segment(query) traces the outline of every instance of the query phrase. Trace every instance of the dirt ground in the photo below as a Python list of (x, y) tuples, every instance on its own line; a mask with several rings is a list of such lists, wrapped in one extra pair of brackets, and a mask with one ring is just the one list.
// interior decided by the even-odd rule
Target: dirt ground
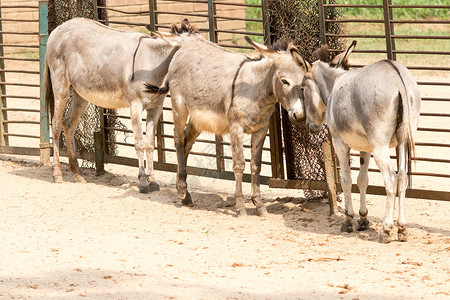
[[(250, 186), (244, 185), (250, 215), (244, 218), (236, 218), (234, 211), (233, 182), (189, 176), (188, 182), (195, 204), (193, 208), (182, 207), (177, 199), (174, 173), (156, 172), (162, 190), (149, 194), (139, 194), (135, 168), (107, 164), (107, 174), (96, 177), (93, 170), (83, 169), (88, 184), (74, 184), (65, 163), (63, 167), (64, 184), (52, 184), (51, 167), (39, 165), (37, 158), (0, 155), (0, 299), (294, 299), (450, 299), (450, 221), (446, 213), (450, 208), (450, 202), (406, 199), (406, 213), (410, 239), (406, 244), (395, 241), (386, 245), (377, 242), (377, 231), (381, 228), (385, 204), (384, 197), (368, 196), (370, 228), (367, 232), (341, 233), (342, 205), (338, 216), (328, 217), (328, 204), (323, 201), (305, 201), (300, 191), (271, 189), (263, 185), (262, 195), (270, 214), (265, 218), (258, 217), (249, 198)], [(359, 207), (357, 193), (354, 197), (356, 212)]]

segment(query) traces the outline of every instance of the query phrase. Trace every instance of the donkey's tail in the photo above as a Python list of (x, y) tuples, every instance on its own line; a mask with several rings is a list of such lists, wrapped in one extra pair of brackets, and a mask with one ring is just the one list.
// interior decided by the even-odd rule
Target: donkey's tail
[(54, 97), (52, 84), (50, 70), (48, 65), (46, 61), (45, 63), (44, 78), (45, 101), (46, 111), (50, 113), (50, 121), (52, 120), (54, 113), (55, 100)]
[(153, 94), (156, 96), (167, 94), (169, 91), (169, 81), (167, 77), (166, 77), (162, 86), (161, 87), (148, 83), (144, 83), (145, 88), (144, 91), (148, 93)]
[(400, 78), (403, 84), (399, 89), (400, 98), (399, 108), (403, 110), (398, 112), (402, 114), (402, 120), (397, 135), (397, 140), (404, 140), (405, 154), (405, 162), (407, 162), (408, 182), (408, 188), (411, 188), (411, 169), (412, 165), (413, 157), (416, 157), (416, 152), (414, 139), (413, 134), (412, 114), (412, 110), (410, 98), (411, 96), (408, 92), (408, 90), (405, 85), (402, 78)]

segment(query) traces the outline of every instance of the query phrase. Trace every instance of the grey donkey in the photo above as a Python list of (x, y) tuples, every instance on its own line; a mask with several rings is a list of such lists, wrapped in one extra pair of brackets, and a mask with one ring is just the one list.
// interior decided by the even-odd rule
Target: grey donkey
[[(397, 61), (383, 60), (359, 69), (348, 70), (348, 58), (357, 43), (353, 42), (346, 52), (339, 54), (330, 63), (328, 50), (325, 45), (314, 53), (320, 59), (314, 62), (302, 87), (305, 97), (306, 121), (312, 131), (317, 131), (326, 119), (341, 169), (341, 182), (344, 193), (346, 212), (346, 217), (340, 230), (349, 232), (353, 231), (352, 220), (354, 216), (351, 197), (352, 186), (349, 149), (360, 151), (360, 171), (357, 182), (360, 192), (360, 210), (357, 230), (366, 230), (369, 225), (366, 201), (369, 161), (372, 152), (376, 163), (383, 176), (387, 196), (386, 211), (382, 229), (379, 233), (379, 242), (390, 243), (390, 232), (394, 225), (394, 203), (397, 195), (399, 204), (398, 229), (398, 241), (407, 241), (406, 221), (404, 214), (404, 201), (409, 178), (408, 172), (411, 168), (411, 160), (415, 153), (414, 136), (418, 125), (421, 99), (417, 83), (408, 69)], [(398, 172), (396, 173), (390, 161), (389, 148), (397, 147)]]
[(197, 137), (204, 131), (221, 135), (230, 134), (230, 138), (236, 187), (235, 196), (237, 215), (246, 215), (242, 189), (242, 180), (245, 164), (243, 149), (243, 133), (251, 134), (251, 182), (252, 191), (251, 198), (257, 209), (258, 215), (266, 215), (267, 211), (261, 199), (260, 188), (260, 175), (263, 143), (268, 130), (269, 120), (275, 109), (275, 103), (279, 102), (288, 111), (291, 122), (300, 122), (304, 120), (304, 109), (301, 97), (300, 85), (306, 72), (305, 63), (297, 48), (287, 42), (278, 42), (272, 48), (252, 41), (246, 36), (247, 41), (258, 51), (254, 56), (228, 51), (206, 40), (191, 36), (185, 39), (181, 48), (173, 57), (165, 83), (161, 86), (147, 85), (147, 91), (161, 96), (168, 92), (170, 87), (174, 124), (174, 136), (178, 162), (177, 183), (178, 195), (183, 205), (192, 206), (193, 202), (187, 189), (186, 176), (186, 162), (190, 151)]
[[(185, 19), (180, 26), (173, 25), (171, 34), (161, 34), (165, 39), (153, 38), (146, 34), (130, 32), (113, 29), (91, 20), (80, 18), (75, 18), (64, 23), (56, 28), (49, 36), (45, 61), (45, 84), (47, 105), (52, 119), (53, 151), (53, 182), (62, 182), (59, 154), (59, 139), (62, 128), (65, 131), (68, 151), (69, 165), (74, 174), (74, 182), (86, 182), (80, 173), (76, 157), (74, 136), (79, 119), (89, 102), (104, 108), (116, 109), (130, 106), (131, 121), (135, 142), (135, 148), (139, 163), (139, 189), (143, 193), (160, 189), (154, 178), (153, 169), (153, 159), (155, 127), (161, 114), (164, 97), (151, 97), (143, 90), (145, 82), (162, 83), (167, 73), (171, 59), (179, 48), (184, 37), (191, 34), (196, 35), (193, 27)], [(73, 92), (73, 102), (64, 120), (63, 113), (71, 88)], [(142, 114), (143, 109), (147, 110), (146, 123), (146, 135), (144, 136), (141, 126)], [(147, 156), (147, 165), (144, 169), (144, 155), (145, 151)]]

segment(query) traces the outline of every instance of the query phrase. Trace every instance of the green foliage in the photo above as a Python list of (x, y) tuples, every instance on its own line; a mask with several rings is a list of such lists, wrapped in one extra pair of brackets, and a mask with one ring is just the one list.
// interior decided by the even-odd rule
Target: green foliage
[[(261, 20), (262, 18), (262, 8), (258, 7), (246, 7), (246, 18), (249, 19), (257, 19)], [(261, 33), (263, 32), (263, 25), (261, 22), (247, 21), (246, 22), (246, 30), (250, 32), (254, 32)], [(261, 5), (261, 0), (246, 0), (246, 4)], [(264, 41), (263, 37), (259, 36), (251, 36), (252, 39), (260, 43), (264, 43)]]
[[(393, 13), (395, 18), (402, 19), (449, 19), (449, 11), (446, 9), (424, 8), (393, 8)], [(343, 8), (342, 11), (344, 16), (350, 18), (358, 18), (381, 19), (383, 18), (383, 8)], [(450, 5), (450, 0), (435, 0), (431, 1), (415, 0), (392, 0), (392, 5)], [(383, 0), (340, 0), (342, 1), (335, 1), (340, 4), (353, 4), (376, 5), (383, 5)]]

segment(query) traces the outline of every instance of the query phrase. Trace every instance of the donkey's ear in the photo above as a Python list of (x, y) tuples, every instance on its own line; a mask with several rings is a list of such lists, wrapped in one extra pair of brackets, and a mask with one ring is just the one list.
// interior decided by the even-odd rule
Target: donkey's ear
[(247, 36), (244, 36), (245, 40), (256, 50), (262, 54), (264, 54), (275, 53), (276, 51), (271, 48), (268, 47), (262, 44), (256, 42), (252, 40)]
[(168, 33), (151, 30), (151, 35), (155, 37), (160, 38), (169, 44), (170, 46), (175, 47), (180, 46), (180, 44), (177, 40), (172, 38), (177, 36), (177, 35), (172, 33)]
[(297, 65), (307, 73), (311, 70), (311, 67), (309, 63), (305, 60), (296, 47), (292, 47), (290, 50), (290, 52), (293, 58)]
[(332, 60), (331, 65), (342, 68), (346, 70), (350, 69), (349, 68), (349, 66), (348, 62), (350, 54), (352, 53), (357, 43), (356, 40), (354, 40), (346, 51), (338, 55)]

